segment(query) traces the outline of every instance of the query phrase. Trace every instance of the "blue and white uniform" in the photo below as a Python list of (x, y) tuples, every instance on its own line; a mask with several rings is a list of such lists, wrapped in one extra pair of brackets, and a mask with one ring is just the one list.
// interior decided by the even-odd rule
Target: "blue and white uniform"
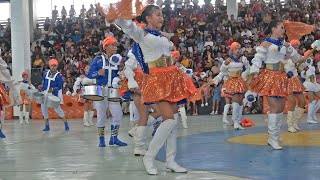
[[(48, 91), (51, 87), (53, 90), (51, 94), (60, 98), (60, 104), (63, 104), (62, 88), (63, 86), (63, 77), (60, 72), (56, 71), (58, 72), (52, 73), (49, 69), (49, 71), (44, 72), (43, 77), (43, 92), (44, 94), (48, 94)], [(41, 103), (41, 108), (44, 119), (48, 119), (48, 108), (46, 104), (46, 103), (42, 104)], [(54, 109), (57, 114), (62, 118), (66, 116), (60, 106), (59, 107)]]
[[(96, 84), (101, 86), (108, 87), (113, 87), (113, 81), (117, 75), (118, 73), (119, 65), (116, 63), (110, 63), (106, 54), (101, 55), (95, 58), (90, 66), (90, 68), (88, 76), (90, 79), (96, 79)], [(108, 102), (108, 101), (107, 97), (102, 101), (95, 101), (94, 103), (94, 107), (97, 111), (97, 127), (104, 127), (106, 123), (107, 119), (106, 114), (106, 110), (109, 108), (111, 114), (113, 118), (112, 125), (120, 125), (122, 121), (123, 117), (123, 114), (120, 102)], [(99, 73), (98, 73), (100, 69), (105, 69), (105, 74), (103, 75), (99, 75)], [(110, 73), (109, 71), (110, 68)]]

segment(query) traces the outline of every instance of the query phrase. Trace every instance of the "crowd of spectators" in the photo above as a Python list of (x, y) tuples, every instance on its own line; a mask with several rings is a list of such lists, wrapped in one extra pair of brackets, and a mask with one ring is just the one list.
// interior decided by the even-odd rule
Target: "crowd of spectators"
[[(320, 2), (316, 0), (287, 0), (284, 4), (278, 0), (274, 0), (267, 3), (261, 0), (253, 0), (248, 4), (243, 0), (238, 5), (238, 18), (232, 16), (228, 17), (226, 7), (221, 0), (216, 0), (215, 6), (212, 5), (210, 0), (205, 0), (205, 5), (199, 6), (197, 0), (157, 0), (155, 3), (162, 7), (164, 19), (163, 31), (173, 34), (171, 40), (180, 52), (181, 56), (177, 59), (181, 64), (187, 68), (193, 69), (192, 79), (197, 87), (215, 77), (220, 71), (221, 64), (228, 55), (229, 47), (233, 41), (239, 42), (242, 46), (241, 53), (250, 61), (253, 57), (255, 53), (255, 49), (265, 37), (263, 31), (272, 19), (296, 21), (314, 25), (315, 29), (313, 33), (302, 38), (299, 53), (303, 54), (304, 50), (309, 48), (312, 41), (320, 38), (320, 12), (319, 8)], [(32, 59), (32, 68), (36, 68), (42, 71), (46, 69), (47, 62), (53, 58), (59, 60), (59, 71), (64, 75), (64, 93), (72, 90), (73, 83), (78, 76), (84, 73), (84, 67), (90, 64), (96, 55), (102, 52), (102, 40), (107, 36), (112, 35), (116, 37), (120, 43), (117, 52), (123, 56), (123, 62), (125, 62), (127, 53), (131, 46), (133, 41), (130, 39), (114, 26), (107, 27), (104, 20), (96, 11), (92, 4), (87, 11), (83, 5), (78, 17), (75, 8), (71, 7), (68, 15), (64, 6), (60, 14), (56, 8), (52, 12), (52, 19), (47, 18), (44, 24), (44, 29), (42, 30), (37, 26), (34, 32), (35, 38), (39, 40), (31, 45)], [(207, 89), (203, 93), (203, 98), (194, 104), (190, 114), (197, 114), (199, 109), (214, 104), (219, 104), (218, 100), (213, 98), (215, 93), (221, 93), (221, 84), (217, 86), (213, 86)], [(9, 19), (6, 28), (0, 27), (0, 47), (2, 51), (1, 55), (8, 64), (12, 63), (10, 48), (10, 21)], [(245, 113), (261, 113), (262, 109), (262, 98), (258, 97), (254, 105), (246, 103)], [(174, 2), (174, 8), (171, 7)]]

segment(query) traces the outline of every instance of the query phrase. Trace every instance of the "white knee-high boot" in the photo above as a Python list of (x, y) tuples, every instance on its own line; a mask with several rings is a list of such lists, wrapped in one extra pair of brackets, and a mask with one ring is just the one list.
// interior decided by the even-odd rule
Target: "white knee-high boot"
[(85, 127), (90, 127), (91, 126), (88, 121), (89, 117), (89, 111), (84, 111), (84, 113), (83, 122)]
[(283, 113), (273, 114), (269, 113), (271, 114), (268, 114), (268, 131), (269, 135), (268, 144), (274, 149), (279, 150), (283, 148), (279, 145), (280, 134), (281, 122), (283, 115)]
[(93, 123), (94, 111), (89, 111), (88, 122), (91, 126), (95, 125)]
[(315, 104), (315, 107), (313, 111), (313, 117), (314, 121), (318, 123), (317, 113), (320, 108), (320, 100), (316, 102), (318, 103)]
[(314, 116), (313, 118), (314, 114), (313, 113), (315, 109), (316, 101), (315, 99), (313, 102), (312, 100), (312, 102), (308, 104), (308, 117), (307, 122), (311, 124), (317, 124), (318, 122), (314, 120)]
[(23, 122), (24, 112), (22, 111), (20, 111), (19, 117), (20, 125), (23, 125), (24, 121)]
[(294, 112), (293, 125), (294, 129), (298, 130), (299, 132), (300, 128), (298, 126), (298, 122), (301, 118), (303, 115), (305, 111), (305, 109), (303, 108), (301, 108), (297, 106), (297, 108), (296, 106)]
[(288, 111), (287, 115), (287, 119), (288, 131), (293, 133), (296, 132), (298, 131), (293, 127), (294, 117), (295, 119), (294, 115), (294, 111)]
[(29, 112), (25, 112), (24, 115), (25, 113), (25, 121), (28, 125), (29, 123), (29, 116), (30, 116)]
[[(177, 149), (177, 141), (176, 143), (177, 137), (177, 125), (176, 128), (174, 128), (168, 137), (166, 141), (166, 166), (167, 170), (178, 173), (186, 173), (187, 171), (188, 170), (184, 168), (179, 165), (175, 162), (176, 153)], [(175, 114), (174, 118), (178, 123), (179, 116), (178, 118), (178, 114)]]
[(158, 174), (157, 168), (155, 167), (154, 162), (155, 157), (159, 151), (166, 141), (168, 137), (171, 133), (176, 127), (178, 122), (173, 119), (168, 119), (161, 123), (154, 136), (151, 142), (150, 143), (148, 150), (145, 155), (143, 159), (143, 162), (146, 170), (150, 175), (154, 175)]
[(187, 117), (185, 107), (180, 107), (179, 110), (179, 114), (180, 112), (182, 122), (183, 128), (187, 129), (188, 128), (187, 121)]
[(146, 152), (146, 147), (147, 135), (147, 131), (148, 127), (153, 126), (157, 121), (153, 116), (149, 115), (148, 122), (147, 121), (147, 126), (137, 126), (135, 129), (134, 136), (133, 134), (134, 140), (134, 152), (135, 156), (144, 156)]
[(229, 120), (228, 122), (227, 117), (230, 107), (231, 107), (231, 104), (225, 104), (223, 114), (223, 123), (229, 124)]
[(238, 129), (240, 130), (244, 130), (246, 128), (242, 127), (241, 121), (242, 121), (243, 106), (242, 104), (240, 107), (239, 105), (238, 119), (237, 121), (239, 125)]

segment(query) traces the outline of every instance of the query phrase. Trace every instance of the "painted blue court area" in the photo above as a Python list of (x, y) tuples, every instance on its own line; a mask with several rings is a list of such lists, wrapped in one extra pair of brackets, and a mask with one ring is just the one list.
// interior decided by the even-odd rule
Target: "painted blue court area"
[[(185, 136), (178, 138), (178, 151), (176, 159), (179, 164), (191, 170), (209, 171), (213, 171), (228, 175), (243, 177), (247, 178), (267, 180), (290, 179), (302, 179), (307, 180), (320, 179), (320, 146), (284, 146), (284, 150), (272, 150), (271, 146), (254, 145), (250, 145), (231, 143), (226, 140), (232, 137), (250, 134), (266, 133), (266, 127), (255, 127), (242, 131), (237, 131), (232, 129), (223, 131), (202, 133)], [(304, 130), (320, 130), (319, 126), (313, 125), (302, 124), (301, 127)], [(165, 158), (165, 154), (162, 148), (157, 158), (157, 159), (163, 161)], [(283, 126), (281, 131), (285, 131), (287, 127)]]

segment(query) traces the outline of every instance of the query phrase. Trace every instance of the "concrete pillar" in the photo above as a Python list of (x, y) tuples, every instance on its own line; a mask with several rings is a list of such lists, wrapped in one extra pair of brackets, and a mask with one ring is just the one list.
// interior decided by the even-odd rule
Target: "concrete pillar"
[[(22, 72), (27, 71), (30, 75), (31, 71), (30, 46), (30, 39), (29, 8), (29, 0), (10, 0), (11, 16), (11, 33), (12, 55), (12, 74), (14, 78), (18, 81), (22, 80)], [(15, 108), (14, 116), (18, 116), (17, 111)]]
[(234, 19), (236, 19), (237, 21), (238, 15), (238, 5), (237, 0), (228, 0), (226, 1), (227, 7), (227, 12), (229, 20), (232, 14), (233, 16), (234, 14)]

